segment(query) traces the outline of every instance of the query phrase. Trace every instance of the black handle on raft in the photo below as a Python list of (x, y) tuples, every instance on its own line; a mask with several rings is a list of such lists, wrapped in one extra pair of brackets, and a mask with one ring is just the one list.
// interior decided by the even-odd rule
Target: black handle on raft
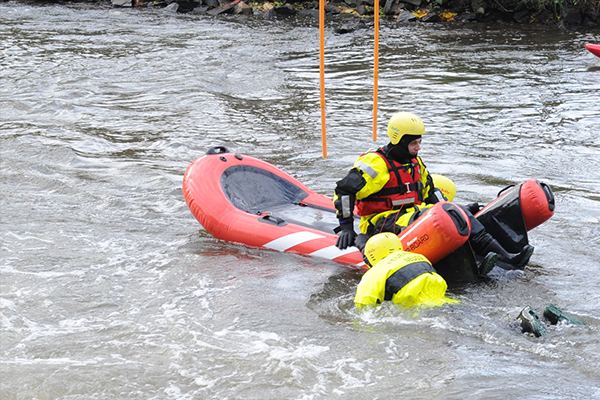
[(542, 182), (539, 182), (539, 184), (543, 190), (547, 198), (548, 202), (549, 209), (550, 211), (554, 211), (555, 207), (555, 201), (554, 196), (552, 190), (549, 185), (546, 184)]
[(458, 233), (462, 236), (469, 236), (470, 232), (469, 226), (464, 216), (459, 210), (455, 204), (449, 203), (442, 204), (442, 208), (446, 211), (453, 221), (457, 229)]
[(515, 187), (514, 183), (513, 185), (510, 185), (504, 188), (498, 192), (497, 197), (500, 197), (502, 193), (509, 189), (513, 188), (514, 187)]
[(210, 155), (214, 154), (229, 153), (230, 151), (224, 146), (216, 146), (209, 149), (206, 154)]
[(266, 214), (258, 218), (259, 221), (267, 223), (278, 226), (283, 226), (287, 225), (287, 222), (281, 218), (274, 216), (270, 214)]

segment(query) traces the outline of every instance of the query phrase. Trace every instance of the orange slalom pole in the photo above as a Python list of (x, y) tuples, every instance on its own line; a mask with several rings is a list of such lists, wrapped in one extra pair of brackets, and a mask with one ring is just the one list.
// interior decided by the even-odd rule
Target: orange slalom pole
[(374, 0), (374, 70), (373, 74), (374, 78), (373, 109), (373, 141), (376, 142), (377, 138), (377, 121), (378, 99), (378, 87), (379, 65), (379, 0)]
[(320, 102), (321, 114), (322, 136), (322, 144), (323, 158), (327, 158), (326, 128), (325, 96), (325, 66), (324, 62), (325, 54), (324, 50), (325, 44), (325, 0), (319, 0), (319, 15), (320, 37)]

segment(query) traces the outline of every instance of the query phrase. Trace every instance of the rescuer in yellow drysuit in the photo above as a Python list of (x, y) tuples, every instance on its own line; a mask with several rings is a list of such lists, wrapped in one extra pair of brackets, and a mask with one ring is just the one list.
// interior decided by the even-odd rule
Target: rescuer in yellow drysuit
[[(334, 195), (334, 204), (339, 224), (335, 231), (338, 235), (336, 246), (342, 250), (355, 244), (362, 249), (366, 239), (377, 233), (384, 232), (399, 233), (427, 211), (433, 204), (445, 199), (440, 191), (436, 189), (432, 178), (418, 154), (421, 148), (422, 137), (425, 133), (425, 127), (419, 116), (406, 112), (400, 112), (393, 115), (390, 119), (387, 130), (390, 141), (387, 145), (374, 151), (370, 151), (360, 156), (346, 177), (337, 182)], [(469, 241), (475, 253), (488, 258), (488, 262), (494, 257), (517, 268), (524, 268), (533, 252), (533, 246), (527, 245), (518, 253), (509, 253), (492, 237), (466, 207), (462, 207), (467, 214), (471, 225), (471, 233)], [(359, 228), (362, 234), (360, 243), (355, 243), (356, 235), (353, 224), (355, 211), (361, 217)]]
[(420, 211), (429, 207), (443, 199), (438, 193), (434, 193), (435, 188), (430, 175), (418, 154), (421, 147), (421, 136), (426, 133), (422, 120), (412, 113), (401, 112), (393, 115), (388, 125), (388, 134), (391, 143), (374, 151), (370, 151), (360, 156), (346, 177), (337, 183), (334, 195), (334, 203), (340, 223), (339, 247), (344, 248), (350, 245), (354, 236), (350, 230), (354, 212), (361, 217), (359, 227), (360, 231), (370, 236), (378, 232), (385, 231), (397, 233), (420, 215)]

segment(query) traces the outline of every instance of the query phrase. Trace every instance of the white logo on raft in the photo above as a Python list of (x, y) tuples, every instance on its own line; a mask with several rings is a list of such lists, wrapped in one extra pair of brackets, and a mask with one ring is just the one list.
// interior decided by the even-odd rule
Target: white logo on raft
[(424, 234), (423, 236), (417, 237), (408, 242), (404, 250), (407, 251), (412, 251), (416, 249), (430, 238), (428, 234)]
[[(430, 238), (428, 234), (424, 233), (421, 237), (417, 236), (407, 242), (406, 247), (403, 249), (406, 251), (412, 251), (416, 249)], [(401, 238), (409, 235), (429, 218), (431, 217), (431, 213), (426, 213), (425, 215), (417, 219), (409, 228), (402, 232), (400, 236)]]

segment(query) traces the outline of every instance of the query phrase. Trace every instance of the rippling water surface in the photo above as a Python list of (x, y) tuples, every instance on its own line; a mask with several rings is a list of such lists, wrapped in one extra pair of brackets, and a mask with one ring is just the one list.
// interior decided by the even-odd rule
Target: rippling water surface
[[(423, 117), (428, 129), (422, 154), (431, 171), (447, 175), (458, 184), (458, 202), (489, 202), (502, 187), (535, 177), (551, 185), (557, 198), (556, 216), (530, 234), (536, 251), (525, 273), (495, 274), (491, 281), (450, 290), (462, 304), (417, 312), (384, 305), (374, 312), (358, 314), (351, 303), (361, 272), (320, 260), (254, 249), (215, 240), (201, 228), (186, 207), (180, 188), (184, 169), (211, 146), (219, 145), (272, 162), (317, 191), (328, 195), (359, 153), (372, 146), (372, 35), (367, 29), (344, 35), (327, 32), (327, 91), (328, 159), (321, 158), (317, 28), (308, 24), (255, 20), (218, 19), (153, 10), (122, 10), (81, 6), (38, 6), (6, 2), (0, 4), (0, 104), (1, 208), (0, 391), (2, 399), (245, 399), (392, 398), (600, 398), (598, 326), (600, 321), (600, 173), (600, 60), (584, 50), (585, 42), (600, 42), (596, 33), (558, 31), (543, 27), (414, 25), (399, 28), (381, 27), (379, 145), (385, 144), (385, 122), (395, 110), (411, 110)], [(540, 340), (520, 333), (515, 317), (528, 304), (540, 312), (550, 302), (579, 315), (587, 326), (549, 326), (549, 336)]]

